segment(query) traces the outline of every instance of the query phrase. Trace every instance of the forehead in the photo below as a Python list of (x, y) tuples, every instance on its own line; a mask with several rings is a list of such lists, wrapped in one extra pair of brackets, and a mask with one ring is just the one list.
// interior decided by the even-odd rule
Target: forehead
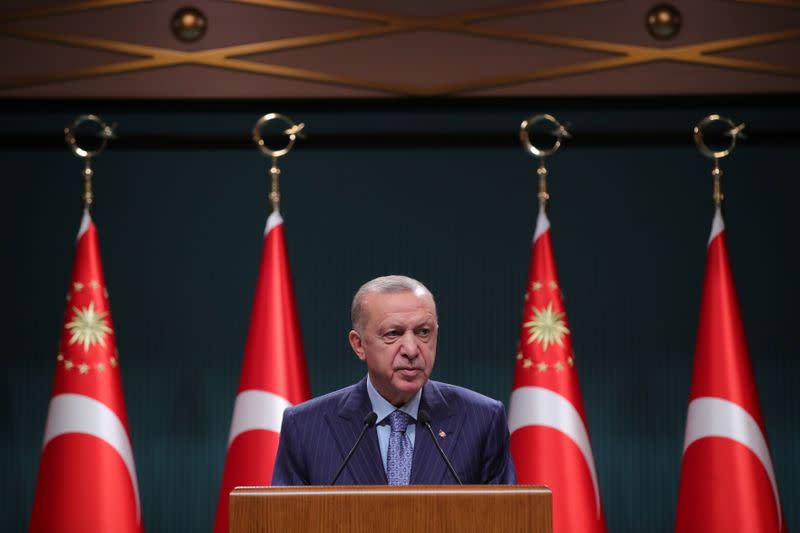
[(414, 291), (391, 292), (381, 293), (368, 293), (364, 300), (364, 309), (369, 321), (376, 320), (380, 321), (392, 316), (403, 314), (430, 315), (435, 319), (436, 311), (432, 296), (422, 288)]

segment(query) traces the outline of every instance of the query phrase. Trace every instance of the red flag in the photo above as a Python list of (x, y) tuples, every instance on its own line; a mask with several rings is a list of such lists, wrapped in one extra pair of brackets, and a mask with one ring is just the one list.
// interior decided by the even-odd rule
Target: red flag
[(262, 255), (238, 392), (233, 413), (227, 453), (217, 510), (214, 532), (228, 532), (228, 515), (229, 493), (237, 486), (270, 485), (283, 412), (286, 407), (302, 402), (310, 398), (310, 391), (286, 248), (283, 221), (279, 213), (275, 210), (267, 220)]
[(578, 532), (587, 533), (604, 532), (606, 528), (599, 488), (571, 342), (571, 338), (553, 253), (549, 220), (542, 205), (539, 212), (533, 245), (532, 256), (524, 307), (522, 325), (509, 410), (509, 425), (512, 455), (516, 466), (519, 484), (545, 484), (553, 490), (553, 529), (555, 533)]
[(96, 228), (88, 212), (84, 211), (78, 239), (59, 350), (53, 390), (49, 408), (30, 525), (30, 532), (141, 532), (142, 526), (138, 486), (121, 381), (119, 361), (105, 280), (102, 268)]
[(779, 496), (749, 357), (741, 316), (728, 257), (723, 219), (718, 207), (715, 214), (709, 241), (685, 437), (676, 526), (676, 532), (785, 532)]

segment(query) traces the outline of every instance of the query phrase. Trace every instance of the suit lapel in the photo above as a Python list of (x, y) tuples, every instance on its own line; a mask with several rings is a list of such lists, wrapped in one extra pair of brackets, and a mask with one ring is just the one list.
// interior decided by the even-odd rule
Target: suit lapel
[[(434, 436), (442, 447), (446, 455), (453, 461), (453, 456), (452, 452), (459, 436), (459, 430), (463, 417), (458, 415), (447, 402), (436, 383), (430, 381), (424, 386), (420, 408), (428, 412), (431, 419), (431, 426)], [(410, 484), (430, 484), (455, 483), (444, 461), (440, 456), (426, 427), (419, 423), (416, 428), (415, 445)]]
[[(336, 469), (355, 442), (363, 426), (363, 417), (372, 410), (366, 388), (366, 377), (356, 384), (349, 394), (342, 398), (336, 413), (330, 413), (326, 415), (327, 421), (341, 452), (333, 461)], [(373, 485), (387, 484), (387, 480), (380, 454), (376, 432), (374, 428), (368, 430), (341, 477), (342, 484)], [(349, 474), (350, 483), (347, 483), (347, 474)]]

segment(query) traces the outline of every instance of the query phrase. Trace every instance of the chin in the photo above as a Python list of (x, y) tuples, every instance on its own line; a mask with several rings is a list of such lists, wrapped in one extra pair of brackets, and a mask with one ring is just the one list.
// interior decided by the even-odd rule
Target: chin
[(403, 393), (408, 394), (412, 396), (419, 390), (422, 388), (427, 381), (427, 377), (423, 378), (419, 378), (412, 381), (402, 381), (396, 385), (396, 391)]

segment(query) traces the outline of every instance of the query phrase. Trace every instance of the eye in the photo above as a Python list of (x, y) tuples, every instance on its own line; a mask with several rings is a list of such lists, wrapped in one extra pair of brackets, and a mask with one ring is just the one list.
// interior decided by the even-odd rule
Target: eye
[(384, 337), (389, 339), (393, 339), (397, 338), (400, 334), (397, 330), (388, 330), (384, 335)]
[(426, 327), (422, 327), (417, 329), (417, 335), (424, 337), (430, 336), (431, 332), (431, 328)]

